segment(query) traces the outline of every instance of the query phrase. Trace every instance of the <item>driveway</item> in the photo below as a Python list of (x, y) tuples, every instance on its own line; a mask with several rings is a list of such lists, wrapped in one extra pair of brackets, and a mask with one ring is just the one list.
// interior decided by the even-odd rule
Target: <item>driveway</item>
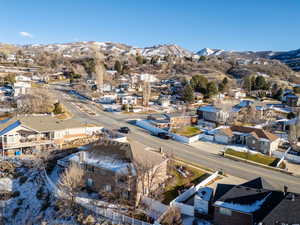
[(189, 145), (193, 147), (202, 151), (207, 151), (205, 152), (216, 154), (220, 153), (220, 151), (225, 150), (223, 149), (227, 146), (223, 145), (214, 143), (206, 141), (196, 141), (198, 142), (194, 142), (190, 144)]

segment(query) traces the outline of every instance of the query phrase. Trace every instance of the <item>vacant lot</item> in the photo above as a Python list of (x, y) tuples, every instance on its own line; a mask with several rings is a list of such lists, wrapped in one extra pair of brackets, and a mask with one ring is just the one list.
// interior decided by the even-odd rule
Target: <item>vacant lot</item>
[(264, 155), (260, 154), (252, 154), (248, 152), (243, 152), (235, 151), (232, 149), (228, 149), (224, 152), (227, 154), (238, 157), (244, 159), (259, 163), (266, 165), (275, 167), (280, 159)]
[[(199, 183), (203, 180), (209, 176), (209, 174), (200, 169), (182, 164), (178, 162), (173, 162), (171, 166), (170, 173), (172, 177), (170, 181), (168, 183), (165, 189), (166, 190), (163, 194), (163, 202), (164, 204), (168, 204), (179, 195), (179, 192), (190, 187), (190, 186), (195, 185)], [(182, 172), (178, 172), (182, 170), (185, 174), (185, 177)]]

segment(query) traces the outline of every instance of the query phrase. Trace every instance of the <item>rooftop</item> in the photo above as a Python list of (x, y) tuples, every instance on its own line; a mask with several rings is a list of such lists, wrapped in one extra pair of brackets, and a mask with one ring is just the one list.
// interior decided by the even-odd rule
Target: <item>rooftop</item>
[[(44, 132), (51, 131), (60, 130), (68, 128), (75, 128), (87, 126), (83, 123), (75, 119), (71, 119), (63, 120), (58, 119), (49, 115), (38, 116), (34, 116), (30, 115), (31, 116), (17, 116), (7, 120), (3, 123), (0, 123), (0, 135), (4, 134), (10, 130), (20, 125), (21, 125), (38, 132)], [(87, 125), (90, 126), (95, 126), (97, 125), (91, 124)]]
[(290, 193), (288, 193), (280, 203), (262, 220), (263, 224), (300, 224), (300, 194)]

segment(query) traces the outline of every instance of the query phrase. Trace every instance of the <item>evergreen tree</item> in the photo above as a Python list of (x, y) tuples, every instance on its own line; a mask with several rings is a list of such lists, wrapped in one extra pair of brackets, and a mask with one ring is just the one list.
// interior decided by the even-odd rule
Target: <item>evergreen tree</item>
[(184, 87), (183, 92), (183, 96), (182, 96), (184, 101), (188, 103), (190, 103), (194, 101), (194, 92), (192, 87), (190, 87), (192, 86), (188, 84)]
[(208, 96), (212, 96), (218, 93), (218, 89), (216, 83), (217, 82), (211, 81), (213, 82), (209, 82), (207, 86), (207, 94)]
[(218, 90), (221, 92), (223, 92), (225, 88), (225, 85), (222, 83), (224, 82), (218, 84)]
[(192, 87), (194, 90), (203, 94), (207, 94), (207, 86), (208, 82), (207, 78), (201, 75), (194, 75), (192, 78), (190, 83)]
[(225, 87), (228, 83), (228, 78), (226, 76), (222, 81), (222, 82), (224, 85)]
[(293, 89), (295, 93), (299, 94), (300, 92), (300, 86), (295, 86)]
[(262, 76), (257, 76), (255, 79), (255, 90), (266, 90), (268, 85), (267, 84), (267, 83), (264, 77)]
[(115, 62), (114, 69), (120, 73), (122, 70), (122, 66), (119, 60), (118, 60)]
[(138, 55), (136, 58), (137, 63), (139, 64), (143, 64), (143, 60), (142, 56)]

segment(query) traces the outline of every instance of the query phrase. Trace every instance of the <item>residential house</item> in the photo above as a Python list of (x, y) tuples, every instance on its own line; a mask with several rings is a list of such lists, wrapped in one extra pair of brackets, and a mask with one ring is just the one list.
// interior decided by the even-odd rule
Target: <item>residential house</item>
[[(218, 184), (215, 194), (214, 211), (214, 225), (253, 225), (257, 224), (265, 218), (269, 213), (284, 197), (284, 193), (280, 191), (274, 191), (272, 187), (268, 184), (261, 178), (258, 178), (239, 185), (222, 184)], [(266, 225), (274, 225), (272, 223)]]
[(14, 83), (14, 96), (15, 98), (21, 96), (19, 95), (24, 95), (28, 93), (28, 91), (31, 87), (31, 83), (29, 82), (19, 82), (21, 81)]
[(169, 122), (171, 128), (178, 128), (191, 125), (193, 124), (197, 124), (198, 118), (198, 116), (197, 115), (189, 114), (175, 113), (172, 113), (168, 114), (164, 114), (166, 118)]
[(19, 75), (15, 77), (16, 82), (31, 82), (31, 78), (27, 76), (21, 75)]
[(292, 193), (285, 193), (285, 197), (259, 224), (260, 225), (271, 225), (296, 224), (300, 224), (300, 213), (299, 215), (300, 209), (300, 194)]
[(285, 104), (291, 107), (295, 107), (299, 106), (299, 97), (297, 95), (293, 94), (289, 94), (284, 96), (285, 100), (285, 102), (284, 100)]
[(253, 150), (266, 154), (271, 155), (273, 151), (277, 149), (279, 144), (280, 138), (274, 134), (271, 133), (262, 129), (250, 127), (236, 126), (230, 126), (232, 127), (218, 129), (215, 134), (214, 140), (219, 143), (226, 144), (235, 144), (244, 145)]
[(229, 90), (229, 96), (234, 97), (232, 98), (238, 99), (245, 98), (246, 96), (246, 92), (241, 90)]
[(164, 129), (169, 129), (170, 127), (170, 122), (166, 117), (164, 114), (152, 114), (148, 116), (147, 119), (151, 125), (152, 125), (159, 128)]
[(121, 104), (124, 105), (128, 104), (129, 105), (137, 105), (138, 99), (138, 97), (137, 96), (127, 95), (126, 96), (122, 96), (121, 99)]
[(226, 112), (221, 109), (211, 105), (206, 105), (208, 106), (203, 106), (198, 108), (197, 111), (198, 116), (199, 114), (199, 119), (202, 120), (219, 124), (222, 124), (226, 122), (226, 121), (229, 117), (229, 112)]
[(117, 199), (122, 199), (130, 201), (133, 205), (138, 201), (142, 195), (147, 195), (162, 185), (167, 177), (167, 171), (168, 159), (164, 158), (164, 156), (156, 152), (145, 150), (145, 146), (137, 142), (124, 143), (110, 140), (102, 139), (95, 143), (89, 145), (85, 150), (71, 155), (57, 162), (60, 166), (68, 166), (71, 162), (79, 164), (84, 170), (84, 177), (86, 184), (90, 189), (102, 194), (103, 196), (108, 195), (112, 195)]
[(0, 124), (0, 144), (3, 155), (22, 154), (22, 152), (26, 152), (28, 150), (41, 149), (55, 146), (59, 146), (75, 139), (86, 137), (93, 134), (93, 133), (98, 131), (102, 128), (93, 124), (86, 124), (82, 123), (75, 119), (61, 120), (55, 118), (51, 116), (17, 116), (10, 119), (8, 119), (3, 123)]

